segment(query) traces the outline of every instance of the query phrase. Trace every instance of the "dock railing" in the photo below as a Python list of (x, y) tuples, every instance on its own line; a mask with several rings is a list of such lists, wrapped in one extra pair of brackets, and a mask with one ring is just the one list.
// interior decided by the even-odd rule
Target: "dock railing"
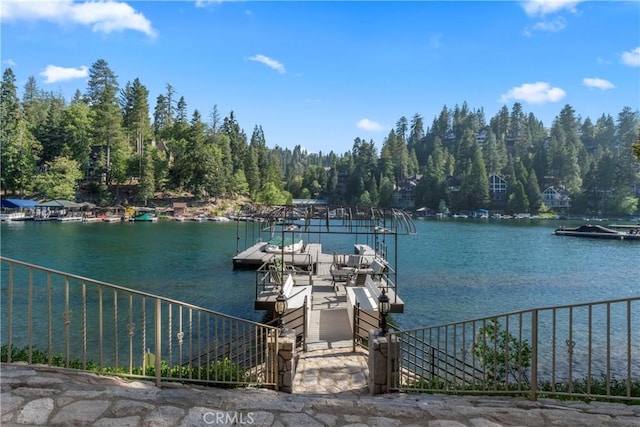
[[(308, 312), (311, 308), (307, 297), (305, 296), (304, 301), (302, 306), (288, 310), (283, 316), (284, 328), (289, 331), (295, 331), (296, 339), (296, 348), (301, 348), (303, 352), (307, 350), (307, 341), (306, 339), (308, 332), (309, 313)], [(280, 319), (277, 317), (266, 324), (268, 325), (278, 327)]]
[(618, 300), (551, 307), (521, 311), (468, 321), (412, 330), (391, 332), (401, 347), (399, 351), (399, 372), (389, 376), (397, 379), (391, 389), (403, 391), (474, 394), (524, 395), (534, 399), (540, 396), (580, 398), (602, 398), (614, 400), (640, 401), (640, 296)]
[(0, 256), (2, 285), (1, 324), (2, 361), (9, 363), (19, 361), (71, 368), (126, 377), (155, 380), (158, 386), (164, 381), (172, 381), (229, 386), (259, 386), (277, 388), (277, 358), (268, 353), (278, 350), (278, 329), (166, 298), (6, 258)]
[(313, 281), (313, 273), (311, 268), (305, 269), (281, 262), (281, 258), (274, 256), (271, 260), (262, 264), (255, 272), (255, 296), (256, 300), (261, 296), (279, 292), (284, 286), (287, 276), (291, 275), (296, 285), (312, 285)]
[(368, 349), (369, 331), (377, 329), (379, 326), (379, 314), (377, 311), (373, 312), (360, 309), (360, 303), (356, 303), (353, 310), (352, 326), (353, 338), (353, 346), (352, 350), (355, 352), (358, 346), (367, 349)]

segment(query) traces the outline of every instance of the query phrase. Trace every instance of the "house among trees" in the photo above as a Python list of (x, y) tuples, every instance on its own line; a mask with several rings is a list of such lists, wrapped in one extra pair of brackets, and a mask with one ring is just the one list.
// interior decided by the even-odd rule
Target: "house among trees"
[(476, 143), (480, 146), (482, 147), (485, 144), (488, 134), (486, 129), (482, 129), (476, 136)]
[(183, 216), (186, 214), (187, 207), (187, 203), (185, 202), (174, 202), (173, 205), (173, 211), (174, 217), (178, 217)]
[(415, 201), (416, 191), (419, 182), (423, 175), (414, 175), (413, 177), (407, 178), (401, 182), (399, 186), (395, 190), (393, 194), (393, 206), (402, 209), (413, 209), (416, 205)]
[(503, 178), (495, 174), (491, 174), (489, 177), (489, 192), (492, 203), (502, 203), (506, 202), (507, 198), (507, 181)]
[(542, 194), (543, 203), (548, 207), (552, 209), (566, 209), (571, 207), (570, 198), (569, 194), (564, 188), (558, 188), (551, 186), (545, 189)]

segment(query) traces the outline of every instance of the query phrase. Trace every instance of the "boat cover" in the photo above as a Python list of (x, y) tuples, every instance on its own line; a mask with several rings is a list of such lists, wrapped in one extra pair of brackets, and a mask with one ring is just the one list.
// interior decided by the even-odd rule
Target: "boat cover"
[(6, 208), (32, 208), (36, 206), (37, 202), (33, 200), (25, 199), (1, 199), (1, 207)]

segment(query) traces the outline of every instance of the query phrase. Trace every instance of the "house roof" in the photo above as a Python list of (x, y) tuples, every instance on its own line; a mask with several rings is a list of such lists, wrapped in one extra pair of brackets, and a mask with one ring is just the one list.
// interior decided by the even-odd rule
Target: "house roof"
[(39, 203), (36, 205), (39, 207), (54, 207), (75, 208), (80, 208), (84, 206), (81, 204), (66, 200), (52, 200), (47, 202)]
[(1, 199), (1, 206), (7, 208), (26, 208), (35, 207), (37, 203), (36, 201), (27, 199)]

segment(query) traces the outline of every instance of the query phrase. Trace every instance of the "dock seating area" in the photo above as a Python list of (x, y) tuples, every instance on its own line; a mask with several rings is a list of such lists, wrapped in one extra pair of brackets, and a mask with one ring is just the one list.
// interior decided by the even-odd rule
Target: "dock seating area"
[(391, 300), (391, 312), (399, 313), (403, 312), (403, 302), (397, 297), (396, 292), (395, 285), (391, 278), (392, 269), (388, 263), (383, 259), (375, 257), (370, 264), (364, 267), (354, 269), (345, 284), (345, 288), (348, 296), (349, 303), (354, 306), (358, 304), (362, 310), (377, 311), (377, 300), (383, 288)]
[(303, 305), (306, 296), (310, 299), (313, 280), (312, 272), (282, 261), (283, 260), (275, 255), (270, 261), (264, 264), (256, 272), (256, 289), (255, 310), (272, 310), (275, 303), (275, 299), (281, 291), (287, 298), (289, 309), (297, 308)]
[(362, 256), (355, 254), (346, 255), (344, 254), (340, 254), (333, 253), (333, 263), (331, 264), (330, 271), (333, 287), (336, 288), (337, 284), (342, 282), (347, 283), (351, 281), (354, 274), (361, 266)]

